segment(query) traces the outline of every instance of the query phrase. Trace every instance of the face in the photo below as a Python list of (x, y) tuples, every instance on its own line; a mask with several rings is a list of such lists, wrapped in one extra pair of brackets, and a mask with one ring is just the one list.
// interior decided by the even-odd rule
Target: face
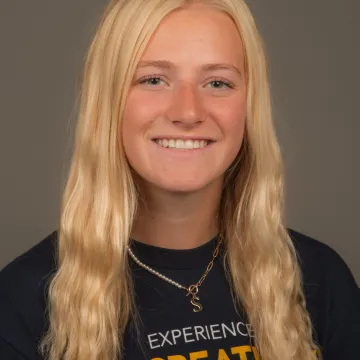
[(146, 185), (172, 192), (194, 192), (211, 187), (215, 187), (222, 183), (224, 173), (234, 160), (240, 149), (243, 138), (246, 113), (246, 91), (243, 46), (235, 24), (227, 15), (200, 5), (192, 5), (191, 7), (173, 12), (162, 21), (150, 40), (137, 68), (127, 99), (122, 126), (122, 139), (125, 152), (131, 166)]

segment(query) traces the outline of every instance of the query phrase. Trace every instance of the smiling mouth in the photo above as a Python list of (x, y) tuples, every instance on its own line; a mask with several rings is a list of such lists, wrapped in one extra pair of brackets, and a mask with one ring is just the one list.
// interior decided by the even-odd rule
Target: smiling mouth
[(215, 142), (216, 141), (208, 140), (196, 140), (168, 139), (153, 139), (153, 141), (157, 143), (160, 146), (164, 148), (179, 149), (188, 150), (201, 149), (206, 147)]

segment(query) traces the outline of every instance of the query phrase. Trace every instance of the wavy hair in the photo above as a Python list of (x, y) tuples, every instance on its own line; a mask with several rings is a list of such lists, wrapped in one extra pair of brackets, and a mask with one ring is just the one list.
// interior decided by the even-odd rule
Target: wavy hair
[[(124, 335), (130, 320), (137, 315), (132, 279), (128, 263), (127, 248), (138, 201), (135, 184), (119, 137), (126, 98), (137, 64), (150, 38), (163, 18), (175, 9), (184, 8), (193, 2), (188, 0), (113, 0), (107, 7), (88, 52), (84, 68), (74, 152), (63, 196), (57, 253), (57, 270), (49, 285), (48, 298), (49, 327), (39, 346), (40, 351), (48, 360), (114, 360), (123, 355)], [(225, 264), (235, 303), (243, 307), (256, 334), (254, 351), (260, 353), (262, 360), (314, 360), (317, 346), (313, 341), (312, 326), (306, 307), (301, 273), (294, 246), (284, 225), (283, 206), (283, 169), (282, 160), (272, 121), (271, 104), (264, 47), (250, 11), (243, 0), (202, 0), (201, 2), (229, 15), (236, 25), (244, 45), (247, 88), (247, 115), (243, 145), (236, 159), (226, 173), (219, 212), (219, 231), (225, 240)]]

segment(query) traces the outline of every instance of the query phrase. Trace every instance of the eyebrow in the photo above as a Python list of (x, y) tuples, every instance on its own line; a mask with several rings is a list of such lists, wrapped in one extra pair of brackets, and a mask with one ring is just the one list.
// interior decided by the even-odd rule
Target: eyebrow
[[(138, 66), (138, 70), (139, 68), (150, 67), (156, 67), (161, 69), (170, 70), (176, 69), (176, 65), (171, 62), (164, 60), (155, 60), (151, 61), (143, 61), (139, 62)], [(200, 66), (200, 70), (205, 71), (210, 71), (222, 69), (227, 70), (233, 71), (234, 72), (241, 76), (242, 75), (239, 69), (235, 66), (231, 64), (221, 63), (211, 63)]]

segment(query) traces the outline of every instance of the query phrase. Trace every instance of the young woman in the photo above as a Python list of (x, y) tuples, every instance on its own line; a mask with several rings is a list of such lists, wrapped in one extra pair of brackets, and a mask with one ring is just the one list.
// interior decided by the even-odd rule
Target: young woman
[(272, 123), (266, 65), (261, 40), (249, 10), (242, 0), (187, 1), (183, 0), (115, 0), (108, 6), (90, 49), (85, 67), (75, 150), (64, 195), (60, 229), (6, 267), (0, 275), (0, 358), (6, 360), (103, 360), (126, 359), (179, 360), (216, 359), (311, 360), (318, 356), (328, 360), (356, 358), (360, 321), (359, 291), (349, 269), (338, 255), (327, 246), (285, 227), (283, 215), (283, 174), (281, 158)]

